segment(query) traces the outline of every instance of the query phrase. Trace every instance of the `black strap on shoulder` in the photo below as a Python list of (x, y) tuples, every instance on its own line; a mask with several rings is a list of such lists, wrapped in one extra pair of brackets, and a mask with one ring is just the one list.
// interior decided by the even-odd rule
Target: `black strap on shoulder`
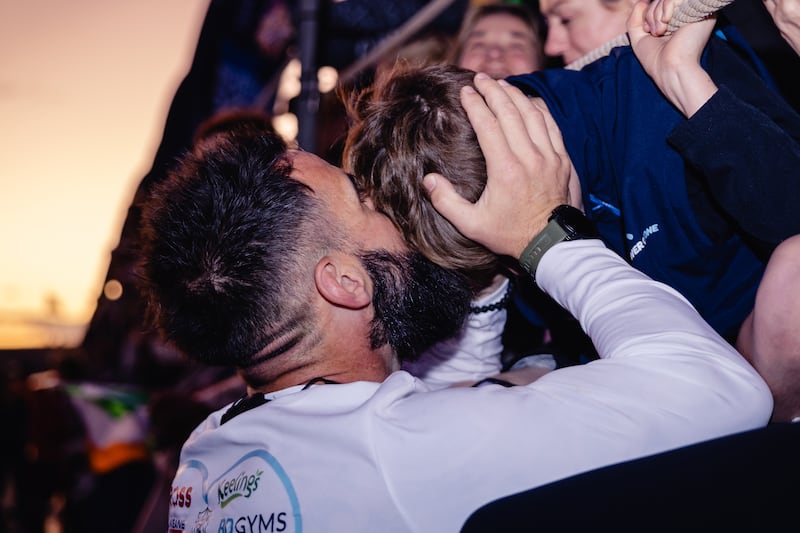
[(244, 396), (236, 401), (223, 415), (221, 419), (221, 424), (224, 424), (234, 417), (244, 412), (262, 405), (269, 402), (270, 400), (266, 398), (264, 394), (259, 393), (251, 395)]
[[(270, 399), (266, 398), (262, 392), (250, 395), (246, 395), (238, 399), (234, 403), (223, 415), (221, 419), (221, 424), (224, 424), (234, 417), (244, 412), (268, 403)], [(327, 379), (323, 377), (315, 377), (306, 383), (302, 390), (305, 390), (315, 384), (321, 383), (326, 384), (339, 384), (338, 382)]]
[(507, 388), (515, 386), (516, 385), (508, 381), (492, 377), (488, 377), (481, 380), (473, 384), (472, 387), (479, 387), (486, 384), (497, 384)]

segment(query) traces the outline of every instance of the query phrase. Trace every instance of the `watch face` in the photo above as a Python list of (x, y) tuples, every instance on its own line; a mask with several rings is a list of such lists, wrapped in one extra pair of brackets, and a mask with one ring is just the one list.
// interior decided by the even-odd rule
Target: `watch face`
[(555, 219), (570, 235), (569, 239), (582, 238), (593, 238), (599, 236), (594, 224), (579, 210), (569, 205), (562, 205), (553, 210), (553, 214), (551, 218)]

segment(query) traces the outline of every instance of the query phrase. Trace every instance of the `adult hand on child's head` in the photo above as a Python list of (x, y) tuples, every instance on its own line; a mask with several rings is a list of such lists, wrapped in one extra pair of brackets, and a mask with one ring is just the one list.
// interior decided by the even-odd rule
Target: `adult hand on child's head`
[(474, 204), (461, 197), (444, 177), (438, 174), (426, 175), (424, 182), (435, 208), (463, 234), (497, 253), (518, 258), (530, 240), (544, 228), (553, 209), (570, 201), (568, 188), (571, 166), (559, 129), (546, 109), (506, 82), (493, 80), (484, 74), (477, 74), (474, 83), (480, 94), (470, 87), (462, 89), (461, 100), (476, 134), (487, 163), (487, 183), (483, 194)]

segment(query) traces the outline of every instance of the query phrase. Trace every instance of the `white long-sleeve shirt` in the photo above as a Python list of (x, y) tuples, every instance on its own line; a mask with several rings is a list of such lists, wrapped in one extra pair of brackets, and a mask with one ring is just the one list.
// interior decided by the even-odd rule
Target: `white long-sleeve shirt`
[(358, 532), (456, 532), (474, 509), (499, 497), (602, 466), (761, 426), (768, 422), (773, 402), (768, 387), (747, 362), (706, 324), (679, 293), (642, 275), (596, 241), (576, 241), (559, 244), (545, 254), (537, 271), (538, 284), (577, 317), (596, 344), (601, 360), (556, 370), (525, 387), (488, 386), (434, 390), (405, 371), (395, 372), (382, 383), (363, 382), (291, 388), (265, 395), (269, 402), (244, 412), (221, 424), (222, 410), (210, 416), (186, 441), (171, 492), (170, 531), (259, 532), (341, 531)]

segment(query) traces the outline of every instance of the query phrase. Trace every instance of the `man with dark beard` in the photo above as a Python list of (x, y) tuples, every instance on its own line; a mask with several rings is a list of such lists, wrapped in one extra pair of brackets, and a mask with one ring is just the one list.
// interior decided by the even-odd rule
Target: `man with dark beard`
[[(455, 334), (465, 317), (472, 294), (462, 276), (440, 268), (412, 251), (389, 219), (374, 208), (343, 171), (306, 152), (288, 149), (275, 135), (222, 134), (186, 156), (143, 202), (141, 283), (157, 324), (166, 338), (194, 360), (235, 366), (248, 387), (248, 395), (209, 416), (185, 442), (170, 494), (169, 531), (457, 531), (472, 510), (497, 497), (593, 468), (765, 424), (772, 406), (768, 389), (752, 368), (674, 291), (640, 274), (593, 238), (549, 246), (538, 237), (531, 256), (530, 235), (552, 235), (547, 213), (567, 200), (565, 167), (551, 146), (506, 140), (527, 129), (533, 138), (548, 138), (548, 126), (519, 91), (510, 95), (500, 84), (480, 84), (491, 107), (478, 97), (463, 102), (482, 117), (475, 123), (479, 138), (489, 142), (487, 195), (474, 205), (483, 244), (499, 253), (519, 258), (544, 290), (579, 317), (602, 353), (600, 361), (555, 371), (523, 387), (489, 381), (482, 386), (433, 389), (400, 368), (401, 359), (414, 357), (433, 343)], [(433, 193), (441, 200), (443, 183)]]

